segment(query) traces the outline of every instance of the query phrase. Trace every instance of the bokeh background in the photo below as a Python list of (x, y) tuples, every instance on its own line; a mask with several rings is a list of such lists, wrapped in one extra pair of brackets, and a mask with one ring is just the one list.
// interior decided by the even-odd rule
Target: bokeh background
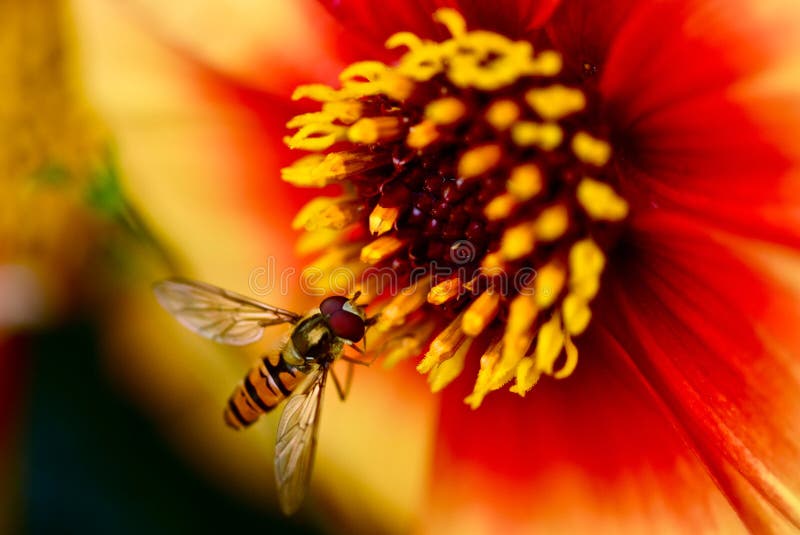
[[(280, 144), (273, 133), (287, 117), (262, 113), (275, 97), (238, 83), (238, 65), (256, 66), (267, 81), (270, 71), (249, 50), (258, 50), (263, 34), (253, 23), (265, 3), (237, 0), (220, 12), (220, 3), (198, 1), (159, 11), (157, 2), (88, 0), (0, 0), (0, 329), (0, 533), (154, 533), (244, 531), (271, 533), (403, 533), (414, 527), (430, 458), (434, 412), (425, 381), (404, 367), (390, 371), (376, 367), (358, 374), (350, 400), (342, 404), (328, 391), (310, 505), (292, 520), (278, 514), (271, 468), (276, 415), (240, 434), (225, 428), (220, 413), (231, 390), (257, 356), (277, 344), (280, 328), (259, 345), (241, 350), (221, 347), (186, 332), (156, 305), (149, 285), (175, 272), (247, 293), (250, 274), (275, 257), (278, 270), (297, 265), (295, 239), (285, 222), (304, 199), (280, 183), (274, 171), (286, 156), (270, 148)], [(217, 45), (204, 61), (186, 50), (204, 50), (181, 41), (184, 29)], [(303, 311), (314, 300), (291, 292), (268, 297), (275, 304)]]

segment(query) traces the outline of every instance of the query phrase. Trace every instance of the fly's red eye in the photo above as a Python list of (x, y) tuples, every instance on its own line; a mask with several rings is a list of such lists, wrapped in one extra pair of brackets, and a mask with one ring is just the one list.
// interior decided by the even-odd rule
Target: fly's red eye
[(344, 310), (340, 310), (331, 314), (328, 320), (328, 324), (334, 334), (338, 337), (343, 338), (352, 342), (356, 342), (364, 336), (365, 331), (365, 327), (363, 319), (357, 315)]
[(349, 300), (345, 297), (341, 296), (332, 296), (328, 297), (322, 301), (319, 307), (322, 314), (326, 316), (330, 316), (336, 312), (341, 311), (344, 305)]

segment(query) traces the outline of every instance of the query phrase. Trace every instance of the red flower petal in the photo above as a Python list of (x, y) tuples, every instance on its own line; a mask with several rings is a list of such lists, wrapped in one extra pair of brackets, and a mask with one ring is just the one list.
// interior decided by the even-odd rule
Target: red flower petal
[[(751, 528), (756, 529), (782, 516), (800, 527), (800, 362), (797, 357), (800, 346), (800, 288), (795, 270), (788, 285), (763, 265), (747, 264), (741, 259), (745, 249), (734, 249), (710, 238), (706, 229), (664, 214), (639, 221), (635, 253), (620, 269), (620, 263), (612, 263), (602, 303), (598, 303), (597, 319), (607, 325), (692, 439), (693, 444)], [(792, 256), (795, 269), (800, 265), (800, 256)]]
[(393, 33), (401, 31), (411, 31), (422, 37), (441, 39), (448, 37), (446, 30), (432, 19), (433, 12), (440, 7), (454, 7), (466, 18), (469, 27), (497, 31), (513, 38), (524, 36), (532, 30), (542, 26), (561, 0), (527, 0), (521, 1), (503, 0), (491, 2), (476, 0), (417, 0), (412, 2), (397, 0), (378, 3), (367, 0), (320, 0), (348, 29), (349, 33), (361, 36), (380, 46)]
[(605, 334), (596, 330), (581, 341), (582, 361), (571, 378), (560, 382), (544, 378), (524, 400), (504, 392), (492, 394), (477, 411), (472, 411), (461, 402), (474, 375), (464, 372), (468, 380), (458, 382), (444, 391), (439, 437), (433, 465), (432, 494), (424, 525), (426, 532), (515, 533), (563, 532), (584, 533), (641, 533), (654, 524), (667, 533), (671, 529), (680, 533), (720, 532), (731, 533), (744, 531), (739, 521), (698, 460), (686, 447), (631, 369), (620, 365), (622, 349)]
[(639, 199), (634, 204), (677, 210), (710, 224), (744, 235), (800, 246), (800, 187), (796, 176), (800, 153), (800, 93), (796, 63), (800, 58), (800, 43), (781, 37), (800, 33), (800, 16), (796, 3), (777, 2), (773, 9), (759, 11), (755, 4), (739, 2), (720, 3), (698, 0), (649, 4), (630, 19), (617, 38), (607, 60), (601, 87), (617, 137), (616, 147), (625, 165), (622, 185), (630, 199)]
[(566, 66), (576, 72), (581, 73), (590, 69), (602, 72), (608, 50), (622, 27), (631, 16), (637, 6), (642, 7), (642, 3), (635, 0), (618, 0), (599, 2), (595, 0), (570, 0), (561, 3), (547, 24), (547, 31), (554, 46), (563, 53)]

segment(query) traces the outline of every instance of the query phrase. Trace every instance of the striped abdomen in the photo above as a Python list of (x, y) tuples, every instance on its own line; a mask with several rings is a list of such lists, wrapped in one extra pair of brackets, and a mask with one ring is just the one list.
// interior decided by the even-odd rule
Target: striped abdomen
[(260, 415), (273, 409), (294, 390), (297, 385), (304, 379), (305, 375), (296, 368), (286, 363), (281, 354), (264, 357), (261, 362), (252, 368), (241, 384), (237, 386), (229, 400), (224, 414), (224, 418), (227, 424), (236, 429), (241, 429), (248, 426), (257, 420)]

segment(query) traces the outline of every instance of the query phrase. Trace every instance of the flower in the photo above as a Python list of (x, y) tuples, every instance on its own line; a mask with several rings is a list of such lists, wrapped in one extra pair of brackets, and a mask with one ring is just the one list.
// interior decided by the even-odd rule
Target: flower
[[(424, 526), (427, 531), (559, 529), (637, 532), (655, 524), (677, 531), (784, 531), (800, 526), (800, 436), (796, 323), (798, 215), (796, 116), (800, 13), (789, 1), (764, 4), (686, 0), (653, 3), (510, 2), (490, 7), (460, 1), (457, 11), (439, 11), (428, 3), (385, 5), (377, 12), (366, 2), (334, 2), (327, 7), (341, 27), (312, 4), (298, 3), (317, 18), (301, 19), (303, 55), (318, 46), (317, 76), (333, 64), (368, 59), (383, 61), (343, 70), (343, 88), (306, 87), (297, 94), (323, 101), (320, 109), (292, 119), (288, 145), (319, 151), (287, 168), (283, 178), (304, 185), (350, 182), (347, 198), (311, 202), (295, 221), (298, 226), (360, 227), (361, 233), (326, 232), (338, 245), (315, 238), (302, 243), (327, 251), (326, 264), (386, 262), (398, 271), (435, 262), (456, 265), (462, 250), (442, 249), (436, 225), (460, 204), (413, 208), (408, 198), (427, 188), (445, 201), (444, 183), (425, 185), (419, 165), (476, 183), (489, 193), (469, 215), (466, 225), (477, 223), (466, 255), (479, 266), (537, 270), (533, 285), (549, 283), (551, 302), (537, 302), (546, 292), (508, 294), (480, 284), (458, 279), (381, 303), (386, 343), (398, 340), (406, 357), (428, 351), (420, 366), (443, 392)], [(276, 66), (267, 77), (235, 65), (226, 74), (269, 90), (286, 91), (298, 78), (297, 64), (284, 80), (285, 46), (272, 51)], [(212, 46), (173, 30), (197, 57), (226, 70)], [(543, 374), (566, 378), (556, 382), (544, 377), (525, 399), (503, 393), (484, 395), (510, 378), (522, 394)], [(458, 322), (437, 309), (456, 288)], [(397, 31), (409, 31), (388, 43), (405, 47), (395, 56), (377, 49)], [(285, 102), (273, 101), (262, 107), (268, 117), (287, 110)], [(478, 135), (460, 137), (460, 123), (482, 126)], [(504, 349), (514, 341), (533, 343), (532, 353)], [(465, 52), (449, 39), (474, 39)], [(408, 162), (390, 148), (417, 151)], [(435, 11), (447, 32), (429, 22)], [(415, 208), (423, 212), (420, 221), (408, 221)], [(448, 93), (435, 83), (445, 75)]]

